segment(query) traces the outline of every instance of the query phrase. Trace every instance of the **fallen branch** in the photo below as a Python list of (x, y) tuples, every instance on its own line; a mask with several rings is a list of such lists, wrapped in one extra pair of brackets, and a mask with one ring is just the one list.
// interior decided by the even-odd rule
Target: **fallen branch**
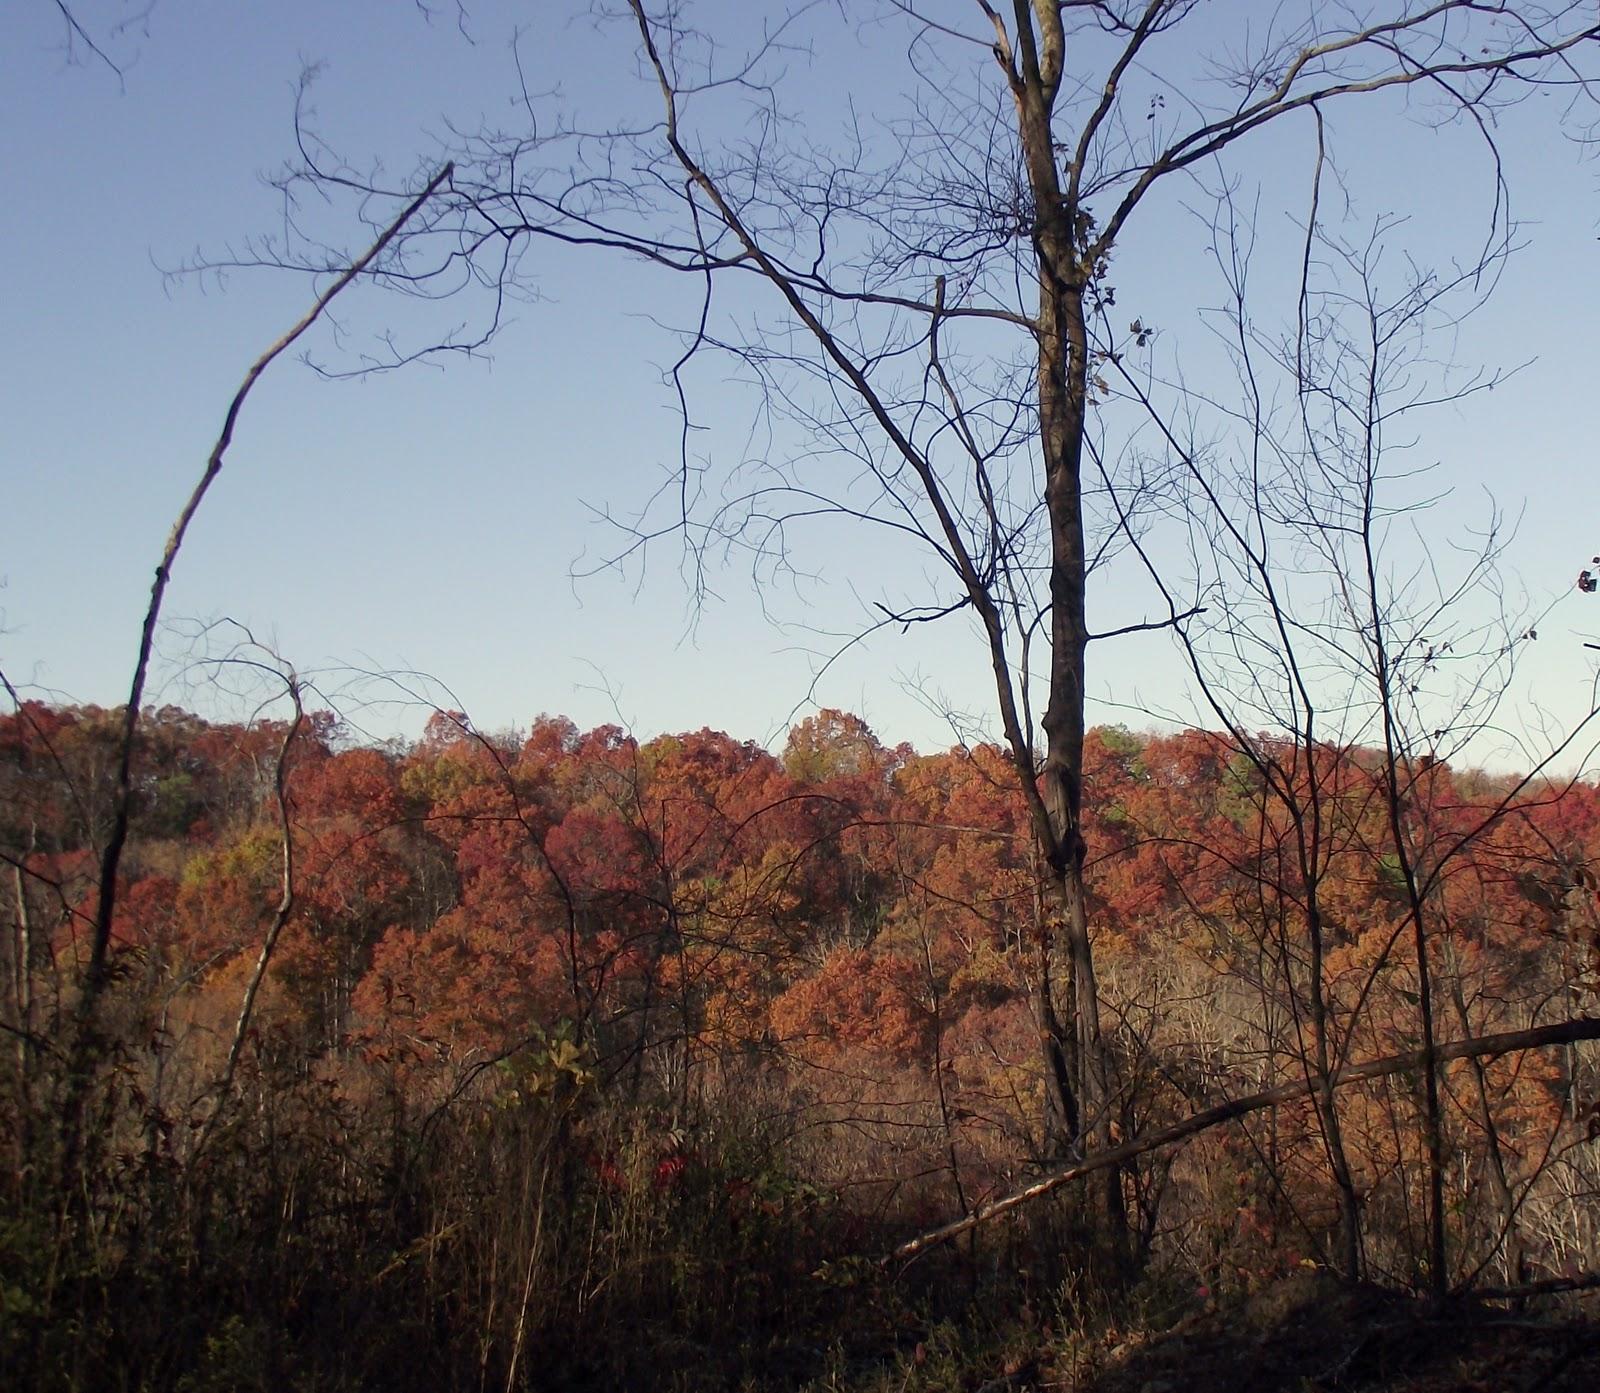
[(1600, 1289), (1600, 1273), (1589, 1273), (1580, 1276), (1537, 1280), (1518, 1285), (1478, 1288), (1473, 1295), (1486, 1300), (1520, 1300), (1534, 1297)]
[[(1048, 1173), (1022, 1189), (978, 1207), (970, 1215), (923, 1234), (897, 1247), (882, 1261), (909, 1260), (932, 1247), (963, 1234), (1089, 1174), (1118, 1165), (1256, 1111), (1308, 1096), (1322, 1086), (1314, 1076), (1223, 1103), (1126, 1143), (1089, 1156), (1072, 1165)], [(1546, 1026), (1485, 1036), (1359, 1063), (1336, 1071), (1331, 1080), (1335, 1088), (1427, 1066), (1430, 1058), (1435, 1062), (1500, 1055), (1578, 1041), (1600, 1039), (1600, 1017), (1581, 1017)]]

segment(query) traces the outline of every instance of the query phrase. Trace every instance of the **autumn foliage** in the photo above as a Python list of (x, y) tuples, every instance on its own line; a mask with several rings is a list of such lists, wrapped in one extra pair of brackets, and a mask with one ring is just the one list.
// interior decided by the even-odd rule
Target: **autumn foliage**
[[(1041, 1029), (1030, 1006), (1051, 908), (1005, 753), (984, 745), (927, 755), (883, 745), (857, 718), (828, 710), (797, 724), (781, 754), (707, 730), (649, 740), (542, 716), (527, 732), (482, 736), (459, 712), (438, 714), (415, 745), (352, 744), (331, 717), (309, 720), (286, 746), (293, 903), (243, 1031), (238, 1075), (220, 1088), (221, 1067), (283, 886), (274, 776), (283, 725), (221, 726), (168, 707), (141, 723), (132, 839), (117, 902), (106, 1056), (98, 1067), (94, 1133), (65, 1209), (50, 1145), (105, 825), (115, 712), (27, 704), (0, 720), (5, 1193), (2, 1258), (6, 1354), (85, 1379), (117, 1321), (95, 1302), (117, 1281), (156, 1308), (178, 1310), (184, 1283), (213, 1294), (184, 1366), (218, 1380), (257, 1357), (286, 1372), (313, 1304), (354, 1330), (377, 1308), (434, 1361), (438, 1387), (539, 1379), (532, 1358), (599, 1359), (581, 1334), (617, 1320), (686, 1322), (712, 1341), (790, 1318), (800, 1303), (828, 1301), (830, 1265), (967, 1211), (1047, 1164), (1039, 1123)], [(1336, 1065), (1417, 1048), (1418, 980), (1403, 932), (1417, 908), (1397, 869), (1379, 759), (1363, 749), (1321, 749), (1280, 789), (1223, 736), (1097, 730), (1086, 759), (1092, 916), (1116, 1058), (1114, 1137), (1126, 1140), (1228, 1097), (1307, 1077), (1317, 1014)], [(1395, 1285), (1426, 1284), (1420, 1080), (1400, 1074), (1264, 1111), (1123, 1170), (1134, 1266), (1214, 1291), (1333, 1261), (1352, 1196), (1364, 1272)], [(1587, 782), (1533, 784), (1434, 764), (1405, 771), (1405, 834), (1425, 877), (1422, 906), (1440, 1043), (1592, 1012), (1600, 982), (1600, 791)], [(1574, 1275), (1600, 1258), (1599, 1076), (1591, 1046), (1442, 1066), (1452, 1285)], [(1074, 1250), (1071, 1196), (983, 1240), (1028, 1281), (1059, 1281), (1094, 1255)], [(349, 1291), (294, 1260), (295, 1245), (340, 1245), (353, 1267)], [(177, 1386), (154, 1345), (126, 1355), (150, 1386)], [(64, 1309), (92, 1330), (72, 1360), (53, 1342)], [(64, 1224), (95, 1238), (66, 1269), (53, 1245)], [(1315, 794), (1320, 828), (1308, 854), (1302, 813)]]

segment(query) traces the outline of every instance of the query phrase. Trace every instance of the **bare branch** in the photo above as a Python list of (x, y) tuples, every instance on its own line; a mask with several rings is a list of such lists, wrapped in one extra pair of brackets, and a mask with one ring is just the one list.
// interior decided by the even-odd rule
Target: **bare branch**
[(273, 785), (280, 843), (280, 895), (242, 999), (222, 1073), (215, 1084), (216, 1100), (194, 1143), (194, 1156), (200, 1155), (226, 1108), (259, 991), (271, 962), (279, 938), (295, 906), (295, 863), (287, 785), (288, 760), (294, 743), (302, 727), (305, 716), (299, 682), (292, 669), (282, 675), (294, 715), (286, 727), (273, 767)]
[(318, 321), (334, 299), (381, 255), (405, 225), (450, 178), (454, 167), (447, 163), (366, 251), (341, 273), (297, 323), (252, 364), (231, 401), (204, 470), (174, 524), (159, 562), (142, 626), (140, 644), (128, 701), (124, 709), (111, 832), (101, 858), (98, 899), (89, 967), (79, 1012), (87, 1020), (103, 987), (115, 905), (117, 872), (129, 825), (132, 756), (145, 685), (162, 604), (176, 558), (191, 523), (212, 483), (221, 471), (243, 405), (264, 371)]

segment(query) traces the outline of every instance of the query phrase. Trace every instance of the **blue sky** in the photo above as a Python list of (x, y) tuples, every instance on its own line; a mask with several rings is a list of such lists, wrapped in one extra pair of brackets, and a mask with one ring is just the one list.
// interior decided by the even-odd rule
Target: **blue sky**
[[(963, 621), (882, 633), (812, 681), (820, 653), (883, 593), (915, 593), (930, 568), (837, 529), (805, 539), (795, 562), (818, 577), (793, 595), (758, 596), (737, 568), (713, 577), (718, 599), (696, 612), (668, 547), (633, 574), (572, 581), (572, 566), (612, 544), (592, 507), (637, 508), (675, 461), (677, 422), (661, 373), (676, 347), (657, 321), (682, 322), (693, 295), (642, 266), (538, 248), (529, 269), (540, 298), (520, 306), (487, 360), (336, 383), (284, 360), (248, 403), (229, 462), (182, 555), (166, 608), (171, 618), (235, 617), (323, 681), (375, 732), (416, 729), (417, 713), (359, 706), (350, 668), (434, 673), (487, 728), (558, 710), (586, 725), (622, 716), (643, 734), (708, 725), (769, 741), (811, 700), (861, 711), (885, 739), (941, 747), (951, 730), (913, 685), (980, 715), (990, 703), (983, 655)], [(85, 0), (78, 13), (125, 68), (121, 81), (87, 56), (66, 63), (59, 14), (46, 0), (0, 8), (0, 159), (9, 192), (0, 217), (6, 268), (0, 374), (0, 662), (19, 687), (65, 699), (113, 704), (125, 693), (151, 570), (245, 366), (306, 308), (307, 283), (268, 271), (174, 280), (162, 274), (197, 255), (218, 256), (276, 225), (278, 197), (262, 178), (291, 156), (294, 83), (308, 62), (323, 65), (313, 92), (318, 124), (345, 150), (407, 173), (431, 155), (445, 130), (516, 119), (510, 33), (520, 22), (531, 85), (598, 121), (642, 105), (623, 33), (566, 17), (563, 4), (470, 3), (465, 40), (449, 7), (430, 18), (401, 0), (159, 2), (137, 32), (110, 29), (132, 6)], [(1592, 461), (1600, 410), (1594, 379), (1596, 178), (1536, 99), (1502, 131), (1525, 245), (1494, 302), (1451, 347), (1460, 361), (1532, 366), (1488, 396), (1434, 418), (1416, 452), (1452, 492), (1408, 547), (1445, 553), (1493, 498), (1520, 523), (1508, 589), (1548, 616), (1525, 666), (1523, 700), (1568, 715), (1589, 695), (1600, 601), (1570, 594), (1571, 577), (1600, 547)], [(1453, 248), (1484, 206), (1478, 159), (1458, 137), (1376, 112), (1340, 127), (1341, 152), (1357, 214), (1406, 213), (1418, 244)], [(1198, 310), (1214, 301), (1198, 226), (1176, 200), (1132, 234), (1118, 262), (1119, 304), (1161, 328), (1156, 350), (1198, 382), (1222, 371)], [(888, 27), (858, 33), (827, 12), (814, 58), (794, 60), (816, 108), (868, 104), (893, 91), (902, 43)], [(1090, 719), (1146, 724), (1140, 708), (1181, 709), (1182, 674), (1158, 637), (1097, 649)], [(1249, 177), (1263, 186), (1264, 223), (1286, 227), (1287, 194), (1304, 167), (1301, 131), (1261, 141)], [(741, 450), (749, 401), (709, 370), (698, 380), (709, 455)], [(346, 344), (416, 312), (369, 290), (340, 305)], [(204, 706), (208, 698), (171, 662), (155, 697)], [(1110, 586), (1101, 627), (1138, 617)], [(313, 351), (334, 357), (341, 344), (324, 326)], [(724, 25), (762, 8), (716, 4)], [(1214, 6), (1218, 30), (1248, 6)]]

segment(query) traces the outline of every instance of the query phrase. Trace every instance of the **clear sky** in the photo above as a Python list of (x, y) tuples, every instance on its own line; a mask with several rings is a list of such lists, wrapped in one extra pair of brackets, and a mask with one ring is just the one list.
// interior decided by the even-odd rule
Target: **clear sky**
[[(914, 686), (980, 714), (991, 704), (984, 658), (965, 622), (884, 631), (812, 680), (829, 632), (848, 632), (881, 594), (916, 593), (927, 569), (839, 530), (801, 540), (795, 563), (817, 575), (796, 594), (759, 597), (738, 568), (712, 578), (718, 597), (695, 616), (671, 547), (658, 548), (642, 572), (572, 581), (573, 566), (614, 544), (593, 509), (640, 507), (677, 457), (675, 403), (661, 376), (677, 345), (657, 322), (683, 322), (692, 292), (618, 258), (534, 249), (526, 269), (539, 298), (519, 305), (488, 359), (333, 383), (290, 360), (276, 365), (246, 407), (232, 454), (179, 562), (166, 607), (170, 618), (238, 618), (331, 688), (348, 687), (349, 669), (418, 670), (437, 676), (486, 729), (557, 710), (587, 725), (621, 716), (643, 734), (709, 725), (767, 741), (813, 702), (859, 710), (887, 740), (941, 747), (951, 732)], [(162, 273), (196, 256), (220, 257), (276, 224), (279, 197), (263, 178), (292, 156), (294, 83), (308, 62), (323, 66), (313, 92), (318, 124), (345, 151), (407, 173), (435, 154), (445, 131), (518, 120), (511, 32), (520, 24), (529, 86), (599, 124), (644, 108), (624, 30), (593, 30), (584, 4), (468, 0), (463, 33), (453, 5), (432, 14), (399, 0), (160, 0), (134, 30), (113, 28), (140, 5), (84, 0), (75, 11), (124, 70), (120, 79), (80, 48), (72, 63), (52, 0), (16, 0), (0, 9), (0, 237), (6, 271), (0, 309), (0, 663), (21, 688), (60, 699), (115, 704), (125, 693), (151, 570), (245, 368), (308, 304), (307, 282), (267, 271), (173, 280)], [(1589, 695), (1600, 600), (1571, 594), (1572, 575), (1600, 548), (1594, 493), (1597, 181), (1538, 97), (1502, 131), (1524, 244), (1494, 303), (1450, 348), (1459, 361), (1529, 367), (1494, 393), (1439, 417), (1417, 449), (1452, 495), (1427, 525), (1428, 545), (1444, 555), (1493, 499), (1520, 524), (1507, 589), (1547, 616), (1526, 666), (1526, 696), (1568, 714)], [(1469, 144), (1389, 112), (1348, 127), (1346, 175), (1359, 214), (1404, 213), (1454, 253), (1462, 226), (1483, 215), (1483, 185)], [(1135, 232), (1118, 263), (1120, 303), (1160, 328), (1159, 351), (1197, 381), (1218, 370), (1198, 310), (1215, 302), (1195, 222), (1177, 204)], [(794, 60), (815, 104), (865, 108), (895, 90), (904, 40), (889, 26), (854, 29), (826, 7), (815, 18), (816, 54)], [(1183, 677), (1162, 640), (1135, 638), (1096, 650), (1090, 719), (1148, 723), (1139, 708), (1177, 709)], [(324, 359), (415, 312), (373, 291), (352, 297), (311, 347)], [(699, 381), (708, 457), (741, 449), (748, 400), (710, 374)], [(1267, 221), (1287, 226), (1273, 179), (1303, 168), (1303, 149), (1262, 141), (1257, 161)], [(206, 705), (170, 662), (154, 698)], [(362, 719), (376, 732), (417, 729), (417, 715), (371, 708)], [(764, 7), (719, 0), (709, 10), (746, 23)], [(1217, 32), (1253, 7), (1214, 5)], [(1133, 620), (1109, 594), (1101, 627)], [(943, 6), (969, 29), (966, 5)]]

